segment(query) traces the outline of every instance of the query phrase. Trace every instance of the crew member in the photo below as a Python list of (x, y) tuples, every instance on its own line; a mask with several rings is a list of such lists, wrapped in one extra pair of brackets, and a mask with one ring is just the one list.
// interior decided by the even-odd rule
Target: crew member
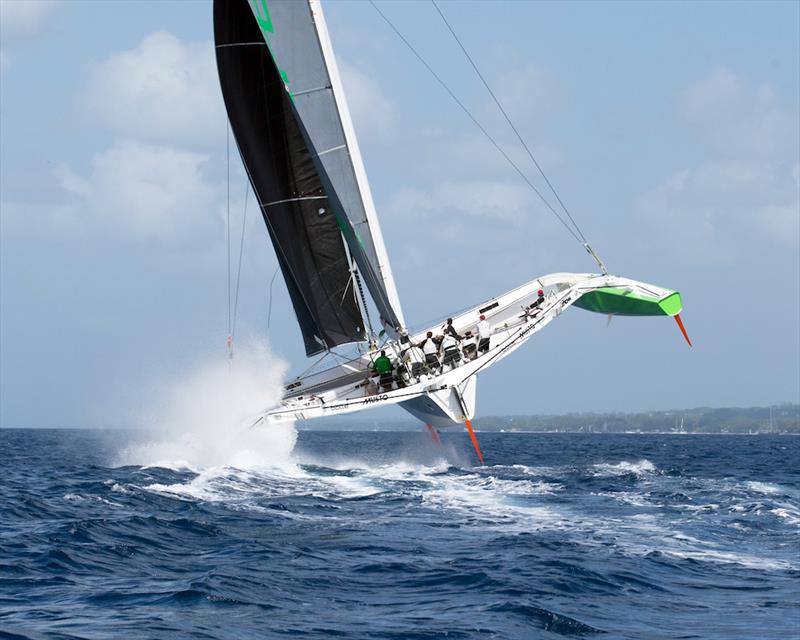
[(539, 288), (538, 292), (538, 297), (528, 308), (529, 313), (538, 313), (539, 310), (545, 299), (543, 290)]
[(432, 371), (439, 367), (438, 350), (439, 346), (433, 336), (433, 332), (428, 331), (425, 339), (422, 340), (418, 346), (423, 351), (428, 369)]
[(446, 333), (443, 338), (441, 344), (441, 349), (443, 356), (443, 365), (446, 365), (455, 368), (461, 360), (461, 356), (458, 345), (458, 340), (450, 333)]
[(386, 355), (385, 350), (382, 350), (380, 356), (373, 362), (373, 370), (379, 377), (379, 383), (382, 389), (386, 391), (391, 390), (393, 379), (393, 366), (391, 360)]
[(426, 359), (424, 352), (419, 346), (413, 344), (407, 348), (403, 354), (403, 360), (410, 382), (414, 379), (418, 381), (422, 373)]
[(468, 360), (473, 360), (477, 357), (476, 340), (471, 330), (467, 330), (464, 334), (461, 346), (464, 356)]
[(477, 326), (477, 331), (479, 340), (478, 343), (478, 354), (484, 353), (488, 351), (490, 347), (490, 337), (492, 333), (492, 329), (484, 314), (481, 314)]
[(452, 336), (456, 341), (461, 341), (463, 337), (458, 334), (452, 324), (454, 319), (448, 318), (445, 325), (443, 329), (444, 336)]

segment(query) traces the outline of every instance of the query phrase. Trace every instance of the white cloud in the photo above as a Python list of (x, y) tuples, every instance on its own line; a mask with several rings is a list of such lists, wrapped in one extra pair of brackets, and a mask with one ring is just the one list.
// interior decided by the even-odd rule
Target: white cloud
[(346, 62), (339, 62), (339, 66), (348, 104), (355, 127), (360, 139), (367, 141), (374, 139), (385, 139), (393, 134), (396, 123), (396, 110), (394, 104), (383, 92), (378, 82)]
[(751, 86), (742, 78), (727, 70), (717, 70), (703, 81), (695, 84), (681, 97), (680, 110), (691, 130), (706, 147), (707, 158), (697, 166), (677, 171), (660, 185), (639, 198), (635, 209), (656, 234), (654, 241), (666, 241), (680, 258), (696, 265), (734, 264), (742, 257), (787, 248), (795, 250), (800, 242), (800, 134), (798, 130), (798, 115), (783, 107), (770, 86)]
[(57, 6), (56, 0), (0, 0), (0, 36), (4, 41), (24, 39), (36, 35), (40, 30), (46, 18)]
[[(439, 123), (432, 126), (427, 118), (424, 126), (415, 126), (405, 121), (410, 116), (401, 111), (403, 135), (395, 139), (393, 178), (400, 176), (407, 186), (398, 188), (384, 198), (381, 214), (396, 256), (395, 269), (398, 273), (417, 273), (433, 269), (432, 273), (458, 273), (464, 269), (464, 255), (475, 256), (492, 267), (479, 269), (463, 283), (450, 282), (449, 291), (463, 287), (463, 295), (470, 297), (477, 295), (475, 287), (486, 278), (489, 289), (498, 285), (488, 281), (500, 274), (532, 274), (550, 264), (569, 238), (560, 228), (559, 223), (493, 145), (455, 105), (444, 95), (445, 109), (435, 109), (430, 118)], [(533, 118), (539, 126), (560, 107), (561, 93), (556, 80), (549, 72), (528, 66), (520, 66), (491, 84), (534, 152), (538, 161), (548, 174), (564, 162), (560, 147), (539, 139), (528, 130)], [(545, 195), (549, 193), (536, 169), (488, 95), (482, 91), (467, 104), (478, 120), (491, 132), (501, 147)]]
[(150, 142), (197, 146), (224, 145), (226, 118), (220, 92), (213, 47), (210, 42), (185, 43), (169, 33), (161, 31), (150, 34), (134, 49), (113, 54), (93, 68), (82, 103), (90, 119), (128, 138), (134, 138)]
[[(538, 123), (554, 114), (562, 107), (563, 99), (563, 90), (556, 76), (547, 70), (536, 66), (526, 65), (514, 69), (499, 75), (497, 82), (497, 86), (493, 88), (500, 102), (505, 110), (518, 127), (525, 123)], [(489, 78), (488, 82), (492, 87), (492, 82)], [(497, 109), (493, 102), (492, 109)]]
[(526, 187), (506, 182), (485, 180), (462, 182), (445, 182), (437, 185), (429, 192), (408, 189), (397, 192), (393, 204), (394, 208), (403, 208), (415, 217), (427, 218), (446, 209), (454, 213), (457, 219), (465, 215), (479, 220), (503, 222), (518, 225), (525, 222), (526, 214), (531, 207), (531, 198)]
[(83, 178), (66, 165), (59, 166), (55, 173), (62, 187), (72, 195), (73, 202), (67, 213), (62, 211), (61, 223), (70, 225), (72, 232), (104, 232), (118, 239), (172, 246), (186, 246), (215, 239), (214, 232), (221, 228), (221, 220), (215, 203), (219, 201), (217, 191), (205, 180), (204, 169), (208, 159), (207, 155), (182, 151), (168, 147), (124, 141), (93, 156), (89, 175)]
[[(437, 130), (427, 126), (419, 129), (408, 128), (411, 135), (417, 138), (416, 151), (419, 157), (411, 167), (425, 173), (446, 174), (450, 179), (461, 180), (468, 177), (480, 179), (489, 174), (495, 179), (517, 178), (516, 171), (464, 112), (443, 94), (440, 99), (449, 107), (447, 119)], [(557, 78), (550, 71), (530, 65), (519, 65), (496, 77), (490, 77), (487, 81), (541, 167), (549, 174), (564, 163), (563, 148), (545, 139), (548, 121), (562, 108), (563, 92)], [(519, 168), (536, 184), (541, 179), (537, 170), (495, 103), (484, 89), (480, 88), (476, 98), (469, 100), (461, 96), (471, 113)]]
[(752, 86), (743, 78), (726, 69), (718, 69), (707, 78), (691, 86), (681, 98), (679, 107), (683, 116), (718, 153), (742, 157), (748, 153), (763, 159), (796, 159), (798, 152), (798, 139), (800, 124), (797, 113), (793, 113), (781, 105), (773, 89), (767, 85)]
[[(510, 179), (525, 184), (505, 158), (483, 134), (475, 130), (472, 123), (465, 119), (459, 132), (421, 130), (414, 151), (414, 162), (408, 166), (408, 170), (415, 171), (424, 177), (436, 176), (443, 179), (460, 180), (470, 179), (481, 180), (488, 176), (496, 180)], [(496, 139), (503, 150), (534, 184), (545, 186), (527, 154), (515, 138), (506, 136)], [(533, 149), (536, 159), (550, 178), (552, 171), (563, 164), (564, 156), (561, 147), (545, 142), (533, 142)]]
[(59, 5), (54, 0), (0, 0), (0, 44), (0, 69), (6, 69), (11, 64), (11, 57), (8, 52), (7, 47), (34, 37), (39, 34), (47, 18)]
[(525, 185), (510, 181), (488, 180), (449, 181), (425, 189), (405, 188), (398, 191), (380, 211), (394, 270), (400, 283), (415, 282), (414, 305), (429, 318), (452, 309), (454, 305), (476, 302), (548, 270), (556, 264), (563, 264), (564, 250), (576, 251), (567, 241), (569, 237), (556, 228), (557, 223)]
[(404, 229), (398, 229), (399, 234), (412, 228), (414, 237), (407, 238), (410, 245), (417, 246), (422, 242), (428, 251), (435, 255), (435, 248), (444, 246), (458, 248), (479, 247), (496, 253), (519, 244), (525, 245), (540, 234), (549, 235), (555, 225), (532, 192), (523, 184), (497, 180), (444, 181), (426, 190), (414, 188), (403, 188), (392, 196), (386, 208), (387, 218), (405, 220)]
[(637, 203), (637, 211), (658, 234), (652, 238), (657, 242), (668, 241), (677, 257), (698, 265), (734, 263), (740, 254), (764, 246), (796, 248), (798, 242), (800, 206), (797, 195), (798, 184), (790, 169), (729, 161), (709, 161), (695, 168), (678, 171), (655, 189), (643, 195)]

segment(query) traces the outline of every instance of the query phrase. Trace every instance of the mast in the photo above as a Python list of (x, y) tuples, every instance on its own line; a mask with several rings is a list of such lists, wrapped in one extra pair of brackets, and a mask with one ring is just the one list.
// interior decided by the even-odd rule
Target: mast
[(400, 329), (405, 329), (406, 325), (383, 237), (361, 154), (332, 46), (320, 0), (308, 0), (313, 17), (313, 21), (319, 40), (324, 61), (327, 68), (335, 103), (343, 129), (346, 145), (354, 171), (358, 188), (363, 204), (366, 221), (371, 231), (375, 251), (378, 261), (377, 267), (389, 301), (401, 324)]

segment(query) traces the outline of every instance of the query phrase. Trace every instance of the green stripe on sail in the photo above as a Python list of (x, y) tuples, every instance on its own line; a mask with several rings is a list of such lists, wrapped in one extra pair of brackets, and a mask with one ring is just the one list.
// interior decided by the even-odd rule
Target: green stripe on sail
[[(250, 0), (251, 9), (258, 24), (271, 55), (275, 60), (269, 41), (269, 34), (274, 34), (274, 26), (269, 13), (266, 0)], [(294, 102), (294, 94), (289, 88), (289, 79), (287, 73), (279, 67), (278, 71), (285, 85), (291, 101)]]
[(274, 33), (274, 29), (268, 9), (266, 0), (250, 0), (251, 6), (255, 17), (259, 25), (263, 32)]
[(638, 295), (626, 289), (611, 287), (605, 287), (584, 294), (573, 304), (580, 308), (597, 313), (636, 316), (673, 316), (679, 313), (682, 308), (681, 298), (679, 292), (673, 292), (660, 299), (654, 297)]

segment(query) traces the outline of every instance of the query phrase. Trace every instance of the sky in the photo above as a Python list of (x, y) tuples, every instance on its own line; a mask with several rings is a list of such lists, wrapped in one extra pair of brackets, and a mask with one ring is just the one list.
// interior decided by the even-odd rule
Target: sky
[[(478, 415), (659, 410), (707, 406), (752, 406), (800, 400), (800, 2), (440, 2), (443, 10), (610, 272), (681, 291), (691, 350), (669, 318), (615, 318), (607, 328), (605, 317), (573, 308), (478, 380)], [(244, 222), (242, 270), (236, 328), (237, 349), (266, 342), (274, 355), (274, 367), (298, 373), (308, 365), (282, 278), (268, 289), (277, 264), (260, 216), (245, 210), (246, 181), (238, 157), (231, 155), (227, 181), (226, 124), (214, 57), (210, 1), (0, 0), (0, 426), (129, 426), (159, 388), (210, 362), (224, 361), (228, 318), (226, 206), (229, 187), (234, 269)], [(365, 1), (331, 0), (323, 4), (407, 321), (416, 328), (549, 272), (593, 270), (594, 264)], [(515, 159), (524, 164), (525, 155), (430, 2), (384, 1), (379, 6)], [(376, 419), (405, 416), (397, 408), (375, 412)]]

